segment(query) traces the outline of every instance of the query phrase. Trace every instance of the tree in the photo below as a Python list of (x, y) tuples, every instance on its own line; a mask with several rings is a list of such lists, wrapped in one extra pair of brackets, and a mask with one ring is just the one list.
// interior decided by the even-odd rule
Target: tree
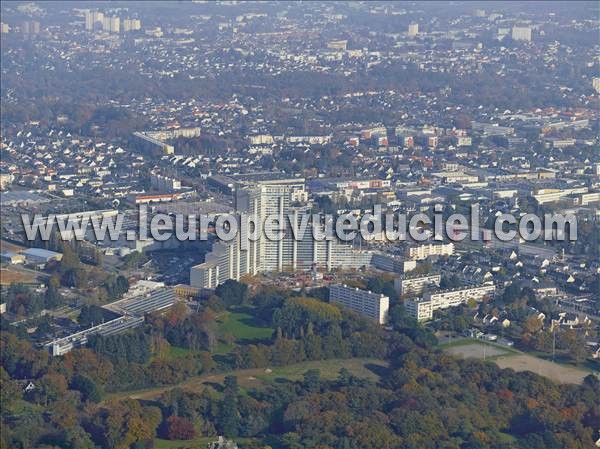
[(167, 419), (166, 424), (165, 432), (164, 433), (167, 439), (172, 440), (189, 440), (195, 438), (196, 434), (196, 431), (192, 423), (187, 419), (176, 416), (172, 416)]
[(234, 437), (238, 435), (240, 423), (240, 419), (238, 407), (238, 388), (237, 377), (233, 376), (226, 376), (224, 380), (224, 393), (223, 398), (220, 404), (220, 409), (219, 418), (217, 423), (221, 433), (228, 437)]
[(44, 302), (45, 308), (50, 309), (54, 308), (60, 305), (62, 299), (58, 289), (60, 282), (58, 278), (53, 276), (50, 280), (46, 291), (44, 295)]
[(247, 293), (247, 285), (241, 283), (234, 280), (229, 279), (223, 283), (218, 286), (215, 290), (216, 295), (220, 297), (227, 306), (237, 305), (241, 304), (245, 301)]
[(84, 305), (81, 310), (78, 318), (77, 319), (80, 325), (86, 328), (96, 325), (102, 324), (104, 321), (104, 309), (98, 306), (94, 305)]
[(129, 448), (135, 443), (148, 441), (153, 439), (157, 428), (162, 419), (161, 412), (157, 407), (142, 407), (138, 401), (130, 399), (119, 401), (113, 401), (107, 404), (105, 408), (100, 409), (94, 418), (93, 423), (96, 430), (95, 435), (96, 439), (103, 442), (104, 446), (113, 449), (124, 449)]
[(66, 378), (63, 375), (55, 373), (48, 373), (41, 378), (35, 391), (38, 398), (38, 401), (47, 406), (51, 402), (61, 399), (66, 393), (68, 386)]
[(320, 389), (320, 371), (317, 369), (312, 369), (305, 372), (303, 376), (303, 386), (308, 393), (317, 393)]
[(101, 390), (98, 386), (95, 381), (83, 375), (78, 374), (72, 377), (70, 384), (70, 388), (78, 391), (81, 393), (83, 401), (89, 401), (97, 403), (101, 400)]

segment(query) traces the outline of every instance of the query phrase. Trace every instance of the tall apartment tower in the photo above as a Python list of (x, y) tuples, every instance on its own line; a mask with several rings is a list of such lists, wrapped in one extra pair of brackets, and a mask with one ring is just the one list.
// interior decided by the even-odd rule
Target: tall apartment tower
[(88, 31), (92, 31), (94, 26), (94, 12), (87, 10), (84, 12), (85, 22), (85, 29)]
[[(196, 288), (213, 288), (228, 279), (237, 279), (246, 274), (255, 275), (259, 272), (309, 270), (320, 267), (330, 270), (334, 268), (359, 268), (370, 264), (372, 254), (367, 252), (358, 252), (349, 244), (341, 242), (336, 238), (319, 240), (313, 239), (313, 226), (311, 213), (306, 205), (297, 205), (304, 196), (304, 179), (293, 178), (273, 181), (267, 180), (235, 185), (235, 208), (242, 219), (253, 218), (258, 230), (239, 227), (236, 238), (228, 242), (220, 241), (214, 244), (211, 253), (207, 254), (204, 263), (195, 266), (190, 269), (190, 283)], [(321, 234), (325, 233), (325, 223), (316, 223)], [(306, 225), (301, 236), (295, 236), (293, 230), (302, 231), (302, 224)], [(269, 233), (282, 236), (275, 239), (269, 237)]]
[(413, 22), (409, 24), (408, 29), (408, 35), (410, 36), (414, 36), (418, 35), (419, 31), (419, 24), (414, 22)]
[(515, 41), (519, 41), (530, 42), (532, 39), (532, 31), (531, 27), (523, 26), (514, 26), (512, 29), (512, 39)]
[[(304, 179), (292, 179), (290, 180), (280, 180), (275, 182), (267, 181), (259, 182), (253, 185), (241, 186), (236, 189), (235, 202), (235, 207), (238, 212), (255, 216), (258, 224), (265, 223), (260, 228), (257, 241), (249, 242), (249, 256), (258, 271), (282, 271), (291, 267), (289, 262), (293, 259), (293, 235), (288, 216), (292, 211), (291, 206), (295, 192), (304, 190)], [(273, 240), (267, 237), (271, 234), (283, 234), (282, 238)], [(269, 218), (276, 218), (277, 221), (266, 220)], [(247, 238), (246, 234), (241, 236), (242, 239)]]

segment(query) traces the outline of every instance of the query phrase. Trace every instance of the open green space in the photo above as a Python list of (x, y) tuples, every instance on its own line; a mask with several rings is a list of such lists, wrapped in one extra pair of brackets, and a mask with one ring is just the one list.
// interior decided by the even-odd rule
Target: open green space
[(367, 378), (377, 382), (382, 372), (388, 367), (387, 362), (379, 359), (365, 358), (355, 358), (353, 359), (335, 359), (305, 362), (279, 367), (272, 367), (271, 371), (265, 368), (245, 369), (216, 374), (210, 374), (192, 377), (182, 383), (176, 385), (121, 392), (109, 395), (105, 400), (111, 399), (118, 400), (130, 397), (138, 399), (154, 399), (170, 389), (179, 388), (195, 392), (201, 392), (208, 385), (215, 384), (221, 384), (226, 376), (230, 375), (238, 377), (238, 383), (242, 389), (254, 389), (263, 387), (280, 379), (293, 381), (301, 379), (304, 373), (311, 369), (318, 369), (321, 373), (321, 379), (330, 380), (337, 378), (342, 367), (346, 369), (353, 375), (360, 378)]
[(242, 343), (270, 339), (274, 330), (258, 320), (248, 312), (239, 309), (231, 312), (225, 312), (217, 318), (218, 328), (219, 333), (223, 335), (228, 334), (233, 335), (237, 342)]
[(561, 383), (580, 384), (583, 380), (590, 372), (586, 369), (569, 365), (557, 363), (545, 359), (530, 353), (522, 352), (513, 348), (476, 339), (465, 338), (439, 345), (445, 352), (462, 357), (471, 357), (489, 360), (493, 360), (500, 368), (508, 368), (518, 371), (530, 371), (540, 375), (551, 379), (556, 382)]

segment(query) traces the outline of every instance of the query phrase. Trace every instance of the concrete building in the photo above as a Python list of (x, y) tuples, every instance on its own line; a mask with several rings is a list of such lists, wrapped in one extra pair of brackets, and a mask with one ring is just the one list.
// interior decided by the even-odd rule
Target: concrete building
[(566, 198), (567, 196), (577, 194), (583, 194), (588, 193), (589, 190), (588, 187), (582, 186), (584, 187), (576, 187), (560, 189), (541, 189), (533, 192), (532, 197), (541, 205), (547, 203), (557, 202), (562, 200)]
[(445, 290), (434, 292), (426, 292), (422, 298), (408, 299), (404, 302), (405, 309), (410, 316), (420, 321), (431, 319), (435, 310), (445, 309), (467, 303), (470, 300), (480, 301), (487, 296), (493, 295), (496, 287), (492, 284), (483, 284), (474, 286), (462, 287), (455, 289)]
[(17, 253), (10, 251), (5, 251), (7, 252), (0, 253), (0, 261), (3, 263), (15, 265), (13, 264), (21, 264), (25, 263), (26, 258), (23, 254)]
[(530, 42), (532, 39), (532, 31), (531, 27), (523, 26), (514, 26), (512, 29), (512, 39), (515, 41), (519, 41)]
[(409, 260), (402, 256), (395, 255), (376, 252), (374, 252), (371, 261), (371, 266), (379, 270), (387, 271), (397, 273), (406, 273), (415, 269), (417, 265), (416, 260)]
[(412, 259), (417, 260), (422, 260), (426, 259), (431, 256), (450, 256), (454, 254), (454, 244), (450, 243), (444, 244), (445, 243), (438, 244), (434, 244), (430, 243), (430, 244), (419, 245), (408, 248), (407, 252), (407, 256)]
[(93, 31), (96, 25), (97, 24), (104, 25), (104, 15), (102, 12), (86, 10), (84, 13), (85, 23), (85, 29), (88, 31)]
[(138, 19), (133, 19), (127, 18), (123, 20), (122, 27), (122, 31), (125, 32), (137, 31), (141, 29), (141, 21)]
[(428, 287), (439, 287), (441, 280), (441, 274), (433, 274), (431, 275), (404, 276), (395, 279), (394, 283), (394, 287), (396, 291), (400, 296), (409, 295), (417, 296), (422, 294)]
[(53, 260), (60, 261), (62, 258), (62, 254), (57, 252), (47, 250), (39, 248), (30, 248), (22, 252), (26, 259), (28, 263), (40, 264), (44, 264), (48, 262)]
[(420, 24), (413, 22), (409, 24), (408, 29), (408, 33), (407, 31), (408, 36), (414, 36), (418, 35), (419, 31), (419, 25)]
[(472, 299), (476, 301), (481, 301), (486, 296), (491, 295), (495, 292), (495, 288), (494, 284), (482, 284), (478, 285), (465, 287), (461, 287), (454, 289), (445, 290), (434, 292), (428, 292), (424, 294), (423, 299), (432, 301), (434, 310), (447, 308), (465, 303)]
[(339, 304), (360, 314), (376, 320), (378, 324), (386, 324), (389, 308), (389, 297), (382, 294), (378, 294), (368, 291), (349, 287), (345, 285), (338, 284), (330, 286), (330, 303)]
[(404, 301), (404, 307), (409, 316), (410, 316), (418, 321), (423, 321), (427, 320), (432, 319), (433, 315), (432, 302), (424, 300), (421, 298), (416, 298), (412, 299), (408, 299)]
[[(317, 239), (313, 237), (312, 215), (307, 207), (292, 207), (291, 204), (301, 197), (300, 193), (304, 192), (304, 179), (298, 178), (272, 180), (260, 180), (238, 184), (233, 187), (235, 198), (235, 210), (245, 219), (252, 216), (261, 231), (251, 236), (247, 227), (240, 227), (235, 239), (228, 242), (219, 241), (213, 245), (212, 252), (207, 255), (204, 263), (192, 267), (190, 271), (190, 285), (199, 288), (213, 288), (228, 279), (239, 280), (244, 274), (255, 275), (259, 272), (309, 270), (316, 268), (331, 270), (335, 268), (356, 269), (371, 265), (372, 253), (355, 250), (352, 245), (334, 238), (330, 239)], [(325, 223), (314, 225), (324, 236)], [(270, 233), (282, 236), (276, 239), (267, 238)], [(277, 223), (267, 219), (267, 217), (277, 217)]]
[(120, 31), (120, 19), (118, 16), (114, 16), (110, 17), (106, 16), (107, 17), (104, 17), (102, 22), (103, 26), (103, 30), (110, 33), (119, 33)]
[(150, 176), (150, 182), (152, 187), (160, 192), (166, 192), (170, 193), (181, 189), (181, 181), (177, 179), (159, 174), (151, 173)]

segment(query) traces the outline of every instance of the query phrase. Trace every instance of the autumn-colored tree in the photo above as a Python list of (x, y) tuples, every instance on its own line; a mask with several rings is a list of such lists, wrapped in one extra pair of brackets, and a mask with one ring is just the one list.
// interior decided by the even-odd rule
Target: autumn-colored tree
[(188, 440), (193, 439), (196, 435), (196, 431), (192, 423), (187, 419), (176, 416), (172, 416), (167, 419), (166, 424), (165, 434), (167, 439), (174, 440)]

